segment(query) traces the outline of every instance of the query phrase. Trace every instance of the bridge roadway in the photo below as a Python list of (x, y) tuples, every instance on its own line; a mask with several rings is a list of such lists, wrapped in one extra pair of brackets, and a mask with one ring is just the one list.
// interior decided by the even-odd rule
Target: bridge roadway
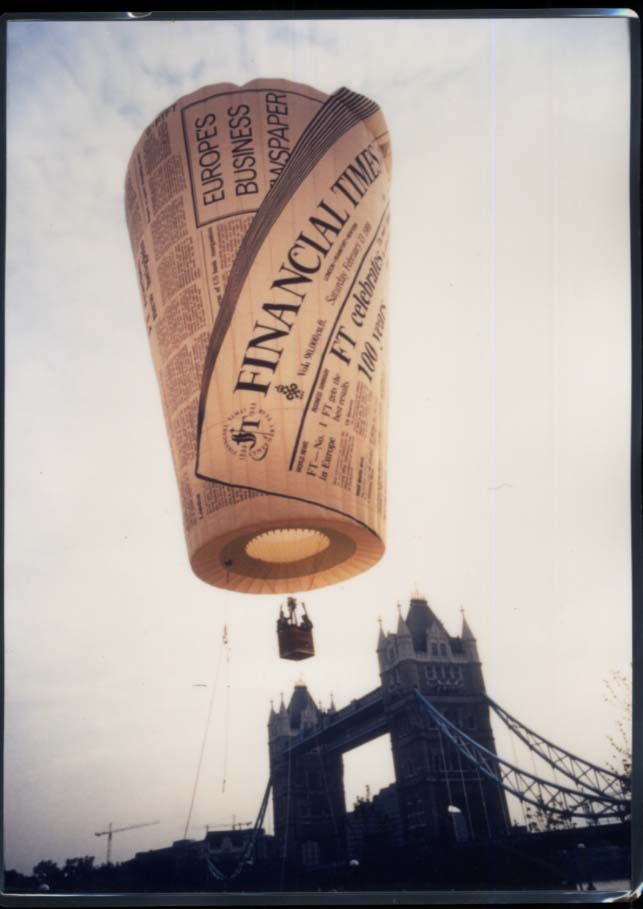
[(303, 752), (312, 747), (324, 746), (330, 750), (338, 750), (345, 752), (362, 745), (388, 732), (388, 725), (383, 706), (382, 688), (377, 688), (358, 699), (351, 701), (347, 706), (332, 714), (322, 714), (321, 725), (302, 729), (291, 741), (289, 750), (293, 753)]
[[(321, 714), (322, 725), (303, 729), (291, 740), (290, 749), (291, 753), (299, 753), (317, 745), (323, 745), (332, 750), (348, 751), (360, 746), (388, 732), (388, 725), (384, 710), (382, 689), (379, 687), (352, 701), (345, 707), (333, 714)], [(444, 695), (453, 694), (453, 689), (441, 686), (434, 686), (428, 690), (430, 694)], [(458, 778), (462, 777), (459, 771)], [(408, 697), (413, 697), (409, 692)]]
[(511, 837), (513, 843), (524, 842), (535, 843), (539, 841), (546, 842), (559, 848), (573, 848), (582, 843), (586, 845), (593, 845), (610, 844), (627, 848), (629, 844), (631, 827), (629, 822), (591, 824), (575, 827), (536, 832), (512, 832)]

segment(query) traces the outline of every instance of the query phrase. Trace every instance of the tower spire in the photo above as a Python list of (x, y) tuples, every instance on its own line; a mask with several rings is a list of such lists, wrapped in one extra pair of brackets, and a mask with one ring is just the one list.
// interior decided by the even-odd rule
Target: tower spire
[(407, 624), (402, 615), (401, 606), (398, 602), (397, 606), (398, 610), (398, 617), (397, 636), (411, 636), (410, 631)]
[(378, 619), (379, 629), (377, 647), (377, 651), (379, 651), (384, 647), (385, 643), (385, 636), (383, 630), (382, 620), (381, 615)]
[(460, 610), (462, 618), (462, 627), (461, 636), (463, 640), (475, 641), (475, 636), (474, 636), (466, 619), (464, 608), (461, 605)]

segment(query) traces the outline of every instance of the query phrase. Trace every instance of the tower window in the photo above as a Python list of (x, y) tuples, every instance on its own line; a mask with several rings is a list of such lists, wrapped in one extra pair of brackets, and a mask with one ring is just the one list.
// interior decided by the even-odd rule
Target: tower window
[(322, 788), (321, 777), (320, 771), (312, 770), (308, 770), (307, 773), (307, 781), (308, 789), (317, 790)]
[(425, 814), (421, 799), (409, 799), (407, 802), (407, 817), (409, 828), (420, 827), (425, 825)]
[(319, 865), (320, 861), (320, 850), (318, 841), (309, 841), (303, 842), (302, 849), (302, 863), (306, 866), (310, 867)]
[(446, 644), (442, 643), (440, 645), (440, 653), (442, 656), (446, 656), (447, 654)]
[(437, 643), (432, 643), (431, 648), (431, 652), (433, 656), (437, 656), (438, 654), (438, 647)]

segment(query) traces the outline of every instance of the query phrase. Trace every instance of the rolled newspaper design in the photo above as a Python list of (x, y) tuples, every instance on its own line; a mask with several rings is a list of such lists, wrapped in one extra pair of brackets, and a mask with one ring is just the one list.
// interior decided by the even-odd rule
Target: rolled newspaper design
[(390, 144), (384, 117), (375, 103), (343, 87), (328, 97), (312, 88), (287, 81), (261, 79), (240, 87), (228, 84), (205, 87), (171, 105), (148, 127), (134, 149), (126, 175), (126, 216), (179, 489), (190, 562), (196, 575), (214, 586), (255, 593), (281, 593), (321, 587), (350, 578), (372, 566), (384, 553), (386, 500), (386, 354)]

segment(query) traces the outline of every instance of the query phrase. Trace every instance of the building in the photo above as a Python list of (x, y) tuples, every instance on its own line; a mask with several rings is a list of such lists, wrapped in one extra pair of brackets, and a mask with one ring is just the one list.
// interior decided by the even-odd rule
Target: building
[(185, 886), (210, 889), (213, 879), (229, 877), (243, 868), (263, 866), (274, 858), (274, 837), (265, 834), (263, 829), (234, 827), (230, 829), (210, 830), (202, 840), (183, 839), (175, 841), (171, 846), (136, 853), (130, 864), (137, 879), (151, 887), (174, 888), (179, 881)]
[(391, 784), (381, 790), (373, 797), (358, 798), (351, 812), (346, 815), (347, 846), (349, 860), (363, 861), (374, 855), (389, 853), (393, 849), (400, 848), (403, 844), (400, 813), (396, 784)]

